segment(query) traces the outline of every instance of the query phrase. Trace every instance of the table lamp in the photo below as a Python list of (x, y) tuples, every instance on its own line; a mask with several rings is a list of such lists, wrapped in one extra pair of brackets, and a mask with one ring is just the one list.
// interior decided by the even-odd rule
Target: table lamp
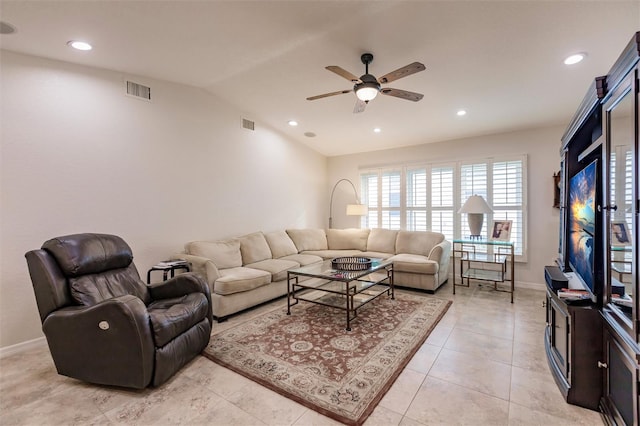
[(470, 238), (473, 239), (480, 239), (483, 224), (484, 214), (493, 212), (492, 208), (487, 203), (483, 197), (478, 195), (471, 195), (457, 213), (467, 213), (468, 225), (471, 233)]

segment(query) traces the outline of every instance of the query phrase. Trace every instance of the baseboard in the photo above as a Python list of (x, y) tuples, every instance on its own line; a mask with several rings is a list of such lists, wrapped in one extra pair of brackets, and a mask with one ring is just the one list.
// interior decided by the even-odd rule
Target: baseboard
[(30, 349), (37, 348), (41, 347), (46, 345), (46, 341), (45, 337), (41, 337), (35, 339), (13, 345), (6, 347), (0, 348), (0, 359), (9, 356), (21, 353)]
[[(515, 281), (514, 286), (516, 288), (527, 289), (544, 291), (546, 287), (544, 283), (527, 282), (523, 281)], [(453, 275), (450, 273), (448, 277), (449, 282), (453, 282)]]

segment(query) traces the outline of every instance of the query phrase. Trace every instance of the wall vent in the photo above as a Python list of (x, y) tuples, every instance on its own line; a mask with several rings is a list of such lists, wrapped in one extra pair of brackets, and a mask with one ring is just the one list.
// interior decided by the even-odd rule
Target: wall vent
[(255, 129), (255, 124), (253, 121), (243, 118), (242, 121), (242, 126), (245, 130), (246, 129), (254, 131)]
[(129, 81), (126, 81), (126, 93), (131, 96), (149, 101), (151, 100), (151, 91), (150, 87), (145, 86), (141, 84)]

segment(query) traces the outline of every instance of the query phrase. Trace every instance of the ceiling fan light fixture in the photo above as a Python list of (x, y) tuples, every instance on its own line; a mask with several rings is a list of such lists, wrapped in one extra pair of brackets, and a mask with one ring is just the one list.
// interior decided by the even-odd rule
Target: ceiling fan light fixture
[(355, 90), (357, 98), (365, 102), (368, 102), (376, 97), (381, 87), (376, 83), (361, 83), (363, 84), (358, 84)]

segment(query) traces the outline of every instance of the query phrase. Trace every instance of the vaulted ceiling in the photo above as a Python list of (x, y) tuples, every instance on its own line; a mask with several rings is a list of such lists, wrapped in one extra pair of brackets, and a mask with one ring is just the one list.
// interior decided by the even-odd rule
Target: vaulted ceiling
[[(3, 49), (200, 87), (234, 105), (258, 126), (268, 126), (329, 156), (426, 143), (568, 123), (595, 76), (605, 75), (633, 34), (640, 29), (640, 1), (221, 1), (57, 1), (1, 0), (0, 18), (17, 29), (14, 34), (0, 36), (0, 45)], [(353, 88), (350, 82), (324, 68), (334, 64), (358, 76), (365, 73), (359, 56), (367, 51), (375, 55), (369, 71), (377, 77), (415, 61), (423, 63), (427, 70), (387, 84), (391, 87), (425, 94), (418, 103), (389, 96), (377, 96), (361, 114), (352, 113), (356, 98), (354, 92), (307, 102), (309, 96)], [(95, 47), (89, 52), (77, 52), (65, 45), (68, 40), (85, 39)], [(562, 59), (575, 52), (587, 52), (587, 58), (577, 65), (565, 66)], [(300, 123), (296, 128), (286, 124), (292, 118)], [(460, 108), (468, 113), (462, 117), (455, 115)]]

